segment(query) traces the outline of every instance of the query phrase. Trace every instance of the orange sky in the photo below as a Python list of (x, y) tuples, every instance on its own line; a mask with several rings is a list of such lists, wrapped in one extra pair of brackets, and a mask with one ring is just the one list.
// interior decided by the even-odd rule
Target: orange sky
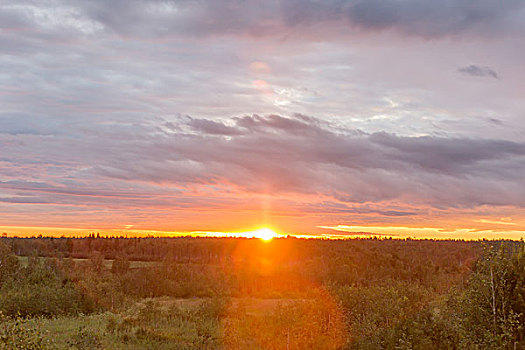
[[(373, 237), (401, 239), (407, 238), (418, 239), (449, 239), (476, 240), (483, 239), (496, 240), (501, 239), (520, 240), (525, 238), (525, 231), (518, 231), (510, 230), (506, 231), (492, 230), (459, 229), (451, 231), (438, 228), (381, 227), (359, 226), (336, 226), (332, 230), (328, 230), (323, 233), (300, 233), (290, 235), (300, 238), (326, 238), (333, 239)], [(261, 238), (257, 232), (251, 233), (258, 230), (225, 232), (219, 231), (188, 231), (180, 232), (172, 231), (134, 230), (130, 229), (126, 230), (106, 230), (50, 227), (32, 227), (0, 226), (0, 231), (10, 237), (32, 237), (40, 235), (58, 237), (83, 237), (93, 233), (113, 237), (144, 237), (149, 236), (160, 237), (183, 236), (206, 237), (252, 237)], [(286, 236), (284, 232), (276, 231), (275, 237)]]

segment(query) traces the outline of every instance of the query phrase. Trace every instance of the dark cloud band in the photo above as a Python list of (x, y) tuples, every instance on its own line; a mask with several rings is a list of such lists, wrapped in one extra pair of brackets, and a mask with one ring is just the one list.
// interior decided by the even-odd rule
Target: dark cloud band
[(320, 23), (327, 24), (334, 23), (366, 30), (377, 30), (394, 29), (409, 35), (425, 37), (438, 37), (452, 35), (469, 30), (480, 31), (506, 21), (506, 17), (523, 8), (523, 1), (518, 0), (490, 1), (448, 0), (443, 1), (421, 0), (398, 1), (392, 0), (327, 0), (323, 1), (307, 0), (255, 1), (224, 0), (188, 1), (140, 0), (120, 1), (53, 1), (43, 6), (30, 2), (18, 2), (14, 5), (0, 7), (0, 18), (5, 18), (4, 25), (11, 28), (22, 29), (33, 26), (45, 27), (58, 33), (67, 28), (76, 32), (90, 35), (105, 29), (125, 36), (138, 36), (155, 37), (168, 35), (201, 36), (221, 34), (250, 35), (255, 36), (279, 34), (285, 28), (299, 27), (303, 30)]
[[(525, 206), (525, 189), (520, 175), (525, 169), (525, 144), (507, 141), (484, 139), (450, 138), (426, 136), (418, 137), (399, 136), (385, 132), (368, 134), (355, 129), (335, 128), (319, 119), (298, 115), (293, 117), (253, 115), (213, 121), (207, 119), (183, 117), (160, 121), (158, 126), (149, 124), (135, 125), (132, 129), (91, 127), (83, 126), (72, 130), (68, 136), (50, 137), (46, 135), (18, 135), (2, 134), (0, 139), (7, 152), (2, 160), (20, 169), (22, 164), (45, 159), (43, 169), (58, 171), (62, 179), (58, 183), (50, 177), (40, 176), (38, 182), (7, 181), (0, 184), (4, 190), (17, 191), (25, 195), (46, 193), (61, 197), (103, 197), (105, 201), (122, 199), (141, 200), (150, 195), (136, 190), (107, 190), (107, 184), (115, 183), (124, 188), (126, 183), (151, 183), (183, 188), (194, 186), (213, 186), (224, 191), (234, 189), (240, 193), (255, 193), (319, 195), (346, 203), (360, 203), (396, 200), (415, 205), (429, 205), (439, 207), (474, 207), (486, 204)], [(16, 144), (9, 143), (15, 137), (20, 141)], [(21, 177), (31, 178), (28, 173)]]

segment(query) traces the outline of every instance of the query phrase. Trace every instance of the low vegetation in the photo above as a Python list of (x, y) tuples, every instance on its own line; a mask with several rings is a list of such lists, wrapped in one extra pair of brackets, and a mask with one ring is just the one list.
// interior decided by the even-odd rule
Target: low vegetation
[(361, 239), (340, 241), (308, 240), (285, 238), (265, 242), (255, 239), (205, 238), (104, 238), (92, 236), (84, 239), (56, 238), (1, 238), (0, 246), (0, 349), (349, 349), (520, 349), (525, 347), (525, 246), (522, 242), (471, 242)]

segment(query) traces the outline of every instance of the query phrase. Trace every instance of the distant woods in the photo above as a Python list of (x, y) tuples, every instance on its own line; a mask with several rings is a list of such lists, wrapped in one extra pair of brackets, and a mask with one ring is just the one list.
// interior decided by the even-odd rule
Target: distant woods
[[(0, 310), (5, 317), (49, 317), (88, 314), (110, 311), (117, 316), (145, 298), (197, 298), (214, 301), (192, 311), (170, 309), (151, 314), (146, 320), (136, 319), (127, 327), (125, 319), (111, 321), (112, 332), (138, 342), (146, 341), (144, 324), (151, 322), (170, 328), (174, 315), (179, 315), (178, 327), (196, 327), (194, 340), (179, 330), (187, 348), (268, 349), (519, 349), (525, 347), (525, 248), (524, 242), (399, 240), (357, 239), (340, 241), (282, 238), (266, 242), (256, 239), (221, 238), (90, 238), (0, 238)], [(247, 297), (282, 301), (264, 313), (253, 312), (240, 301)], [(176, 338), (158, 338), (158, 345)]]

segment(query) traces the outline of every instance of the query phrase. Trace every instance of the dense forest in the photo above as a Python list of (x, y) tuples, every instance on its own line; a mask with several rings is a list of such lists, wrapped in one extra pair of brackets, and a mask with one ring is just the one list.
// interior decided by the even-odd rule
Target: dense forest
[(106, 238), (93, 236), (83, 238), (0, 238), (0, 349), (298, 349), (525, 349), (525, 246), (524, 242), (370, 239), (331, 240), (280, 238), (267, 242), (257, 239), (227, 238)]

